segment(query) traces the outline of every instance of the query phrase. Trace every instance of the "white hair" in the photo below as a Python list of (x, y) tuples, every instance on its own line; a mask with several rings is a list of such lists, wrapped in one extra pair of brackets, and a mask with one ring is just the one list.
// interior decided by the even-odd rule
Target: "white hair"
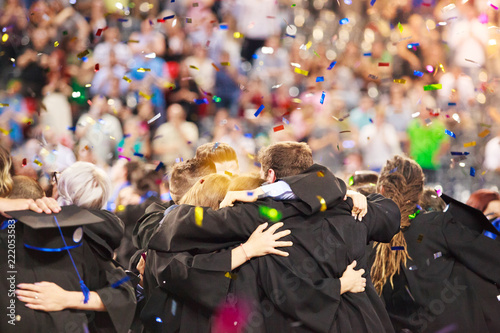
[(69, 205), (73, 204), (83, 208), (94, 209), (102, 209), (105, 205), (109, 198), (111, 190), (111, 184), (107, 175), (103, 170), (91, 163), (85, 162), (76, 162), (62, 172), (58, 180), (58, 192), (59, 196), (57, 200), (61, 206)]

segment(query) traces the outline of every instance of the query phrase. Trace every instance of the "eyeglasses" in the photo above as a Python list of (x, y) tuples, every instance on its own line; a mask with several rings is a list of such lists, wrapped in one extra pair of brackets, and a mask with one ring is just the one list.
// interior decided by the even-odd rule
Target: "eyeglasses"
[(52, 177), (51, 178), (53, 183), (55, 182), (56, 185), (58, 185), (58, 174), (59, 174), (61, 173), (56, 171), (52, 173)]

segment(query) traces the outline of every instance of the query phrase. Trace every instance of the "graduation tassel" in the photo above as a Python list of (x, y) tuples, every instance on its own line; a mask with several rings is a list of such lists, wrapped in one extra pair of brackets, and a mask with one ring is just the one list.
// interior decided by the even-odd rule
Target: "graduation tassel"
[(64, 237), (60, 226), (58, 222), (56, 217), (54, 215), (54, 219), (56, 224), (58, 228), (64, 244), (68, 253), (74, 268), (77, 274), (79, 281), (81, 290), (82, 290), (84, 297), (84, 304), (87, 304), (89, 300), (90, 294), (90, 292), (88, 288), (85, 284), (81, 277), (75, 264)]

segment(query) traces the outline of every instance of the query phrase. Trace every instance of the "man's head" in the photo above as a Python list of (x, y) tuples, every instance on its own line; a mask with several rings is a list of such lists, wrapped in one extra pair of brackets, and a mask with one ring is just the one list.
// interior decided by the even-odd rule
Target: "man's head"
[(236, 153), (232, 147), (226, 143), (213, 142), (211, 143), (207, 143), (198, 147), (196, 151), (195, 158), (203, 160), (208, 160), (214, 163), (219, 174), (224, 174), (226, 170), (232, 174), (239, 174), (239, 166)]
[(216, 168), (213, 162), (209, 160), (203, 160), (195, 158), (172, 165), (173, 166), (171, 171), (169, 187), (172, 200), (177, 204), (187, 191), (202, 177), (216, 172)]
[(306, 143), (290, 142), (279, 142), (263, 148), (259, 152), (258, 158), (261, 165), (261, 177), (271, 184), (278, 179), (299, 174), (303, 172), (313, 165), (312, 151)]
[(11, 199), (32, 199), (34, 200), (44, 198), (45, 194), (41, 186), (33, 179), (29, 177), (25, 176), (14, 176), (12, 178), (14, 185), (12, 190), (7, 197)]

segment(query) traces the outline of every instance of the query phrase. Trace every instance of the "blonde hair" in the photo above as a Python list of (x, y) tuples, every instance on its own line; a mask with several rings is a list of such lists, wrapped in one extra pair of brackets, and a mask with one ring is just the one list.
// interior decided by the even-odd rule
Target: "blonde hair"
[[(414, 214), (422, 194), (424, 185), (424, 175), (422, 169), (415, 161), (400, 155), (396, 155), (392, 159), (387, 161), (380, 174), (377, 186), (377, 192), (382, 193), (386, 197), (392, 199), (398, 206), (401, 212), (401, 219), (400, 223), (401, 229), (409, 228), (411, 221), (409, 215)], [(393, 287), (393, 277), (400, 272), (402, 265), (406, 266), (407, 260), (410, 257), (407, 250), (407, 244), (402, 229), (391, 239), (390, 243), (376, 243), (376, 256), (371, 270), (372, 282), (380, 295), (388, 279)], [(403, 247), (403, 250), (393, 250), (392, 247)]]
[(197, 206), (209, 207), (215, 210), (219, 209), (219, 206), (227, 193), (231, 180), (227, 175), (215, 174), (210, 174), (197, 181), (182, 198), (179, 203)]
[(10, 173), (12, 165), (12, 160), (9, 151), (0, 145), (0, 197), (6, 197), (13, 188), (13, 181)]
[(102, 209), (108, 200), (111, 190), (111, 185), (108, 176), (104, 171), (93, 164), (86, 162), (76, 162), (71, 166), (64, 170), (58, 180), (58, 191), (59, 195), (58, 200), (59, 204), (63, 206), (73, 204), (83, 208), (94, 209)]
[(231, 179), (231, 183), (229, 187), (228, 191), (236, 191), (251, 190), (255, 189), (259, 187), (265, 182), (259, 175), (255, 174), (248, 174), (244, 175), (241, 175), (235, 176)]

